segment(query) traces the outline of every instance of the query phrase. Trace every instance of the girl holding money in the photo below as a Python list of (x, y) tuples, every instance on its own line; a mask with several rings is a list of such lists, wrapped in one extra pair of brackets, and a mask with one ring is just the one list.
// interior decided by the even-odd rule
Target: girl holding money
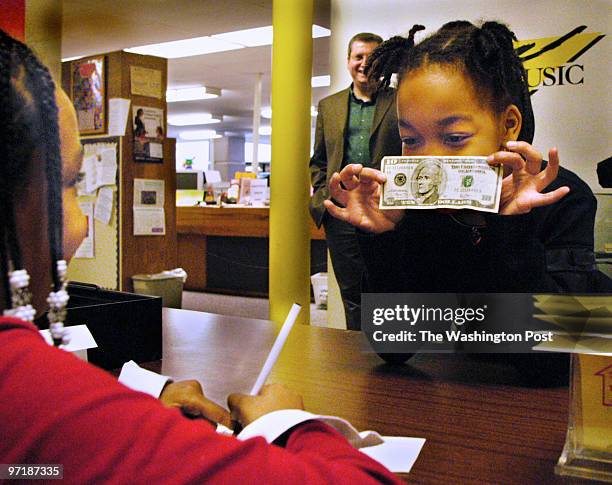
[(397, 106), (399, 127), (404, 156), (487, 156), (489, 165), (503, 165), (504, 171), (499, 214), (470, 211), (430, 210), (380, 210), (378, 204), (385, 175), (378, 170), (350, 164), (330, 180), (330, 195), (341, 207), (329, 200), (324, 203), (331, 214), (358, 227), (361, 247), (366, 263), (367, 289), (376, 292), (511, 292), (564, 291), (587, 292), (611, 285), (608, 279), (594, 270), (593, 231), (596, 203), (590, 188), (573, 173), (560, 167), (557, 148), (550, 149), (548, 164), (531, 144), (534, 134), (534, 120), (525, 71), (513, 45), (514, 35), (506, 26), (496, 22), (487, 22), (479, 27), (463, 20), (445, 24), (439, 31), (415, 45), (414, 36), (423, 26), (413, 26), (407, 38), (393, 37), (379, 46), (369, 60), (368, 75), (388, 85), (392, 74), (398, 72)]
[[(557, 148), (550, 149), (548, 163), (531, 144), (535, 127), (526, 74), (513, 44), (514, 34), (504, 25), (492, 21), (476, 26), (466, 21), (455, 21), (445, 25), (438, 31), (415, 46), (414, 36), (423, 26), (413, 26), (407, 38), (393, 37), (379, 46), (369, 59), (368, 76), (388, 85), (392, 73), (398, 73), (397, 111), (403, 156), (486, 156), (490, 165), (502, 165), (504, 173), (498, 214), (470, 210), (379, 210), (381, 186), (387, 179), (381, 171), (350, 164), (330, 179), (330, 195), (340, 206), (328, 200), (325, 205), (330, 214), (359, 228), (358, 237), (366, 268), (365, 291), (384, 293), (426, 293), (581, 292), (612, 291), (611, 280), (594, 269), (593, 235), (596, 201), (589, 187), (573, 173), (560, 167)], [(525, 380), (531, 383), (566, 380), (568, 367), (566, 355), (515, 354), (509, 359)], [(411, 354), (380, 354), (388, 362), (404, 362)]]

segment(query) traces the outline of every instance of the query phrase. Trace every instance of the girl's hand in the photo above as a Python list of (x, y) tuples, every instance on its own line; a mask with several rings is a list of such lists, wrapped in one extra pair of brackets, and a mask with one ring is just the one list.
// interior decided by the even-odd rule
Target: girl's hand
[(379, 210), (379, 203), (381, 191), (381, 186), (386, 180), (386, 176), (378, 170), (370, 168), (365, 168), (360, 164), (349, 164), (339, 173), (335, 173), (330, 180), (330, 196), (344, 207), (339, 207), (330, 200), (324, 201), (324, 205), (332, 216), (368, 232), (380, 233), (393, 230), (404, 214), (404, 210)]
[(541, 171), (542, 155), (528, 143), (510, 141), (505, 144), (509, 151), (500, 151), (488, 156), (488, 162), (491, 166), (501, 164), (512, 169), (512, 173), (503, 179), (499, 214), (510, 215), (524, 214), (530, 212), (534, 207), (547, 206), (557, 202), (569, 192), (569, 187), (561, 187), (547, 194), (541, 192), (556, 179), (559, 166), (558, 149), (552, 148), (549, 152), (549, 161), (545, 169)]
[(201, 417), (208, 421), (214, 425), (220, 423), (228, 427), (231, 426), (230, 414), (224, 409), (204, 396), (202, 388), (199, 382), (195, 380), (187, 380), (178, 382), (168, 383), (164, 388), (159, 399), (165, 406), (170, 407), (178, 408), (186, 415), (190, 417)]
[(235, 393), (228, 396), (228, 404), (233, 418), (242, 425), (246, 426), (258, 418), (264, 415), (274, 411), (286, 409), (304, 409), (303, 401), (300, 395), (293, 391), (279, 384), (265, 385), (257, 396), (253, 396)]

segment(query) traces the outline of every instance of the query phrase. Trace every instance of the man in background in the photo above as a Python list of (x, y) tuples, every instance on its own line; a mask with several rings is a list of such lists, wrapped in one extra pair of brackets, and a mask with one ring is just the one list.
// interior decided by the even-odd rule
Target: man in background
[(319, 102), (313, 155), (310, 161), (311, 181), (314, 191), (310, 204), (310, 212), (318, 227), (323, 225), (334, 271), (340, 290), (345, 311), (347, 328), (358, 331), (361, 327), (360, 310), (363, 264), (359, 247), (356, 239), (354, 227), (327, 214), (322, 202), (329, 197), (328, 183), (333, 173), (338, 172), (347, 164), (358, 163), (379, 169), (382, 157), (389, 155), (401, 155), (401, 142), (398, 129), (395, 102), (395, 89), (381, 89), (369, 83), (363, 69), (372, 51), (383, 41), (380, 36), (370, 33), (359, 33), (352, 37), (348, 46), (347, 67), (353, 81), (349, 87), (325, 98)]

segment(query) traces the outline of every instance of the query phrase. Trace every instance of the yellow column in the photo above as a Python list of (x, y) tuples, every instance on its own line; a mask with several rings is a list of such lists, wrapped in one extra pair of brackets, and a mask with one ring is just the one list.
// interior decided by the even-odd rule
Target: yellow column
[(310, 141), (310, 104), (311, 96), (313, 0), (273, 0), (273, 27), (274, 31), (272, 77), (272, 146), (270, 224), (270, 267), (269, 271), (270, 319), (282, 323), (294, 301), (303, 307), (297, 322), (309, 324), (310, 284), (310, 242), (308, 204), (309, 196), (309, 178), (308, 165)]

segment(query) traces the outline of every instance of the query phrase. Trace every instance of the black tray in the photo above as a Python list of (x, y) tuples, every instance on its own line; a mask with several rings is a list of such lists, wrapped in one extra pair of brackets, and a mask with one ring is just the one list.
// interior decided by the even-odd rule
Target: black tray
[[(116, 369), (121, 367), (125, 361), (133, 360), (138, 363), (162, 359), (162, 297), (157, 297), (102, 289), (95, 285), (73, 282), (67, 284), (70, 297), (66, 321), (67, 326), (86, 324), (97, 343), (98, 348), (88, 350), (88, 361), (105, 369)], [(40, 328), (48, 328), (48, 323), (45, 315), (38, 323)]]

